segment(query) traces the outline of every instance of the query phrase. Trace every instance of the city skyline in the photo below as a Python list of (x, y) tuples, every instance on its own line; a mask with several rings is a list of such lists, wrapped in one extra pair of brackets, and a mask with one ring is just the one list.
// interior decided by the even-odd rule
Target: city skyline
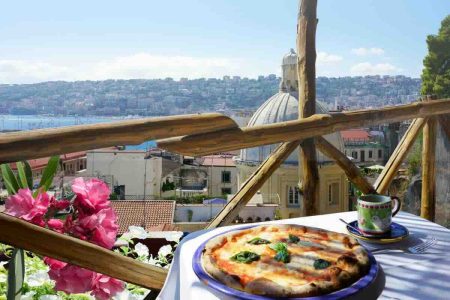
[[(256, 1), (217, 1), (211, 2), (198, 0), (189, 2), (131, 1), (125, 5), (102, 1), (69, 3), (33, 2), (29, 1), (4, 4), (4, 12), (9, 12), (0, 18), (0, 83), (31, 83), (58, 80), (92, 80), (141, 78), (148, 79), (171, 77), (177, 79), (184, 77), (192, 79), (204, 77), (220, 78), (226, 75), (254, 78), (261, 74), (279, 74), (280, 57), (295, 46), (296, 15), (298, 0), (289, 0), (260, 3)], [(334, 77), (366, 75), (404, 75), (419, 78), (422, 68), (422, 60), (427, 52), (425, 39), (427, 35), (436, 33), (450, 6), (447, 1), (435, 0), (429, 2), (417, 1), (350, 1), (342, 2), (321, 0), (318, 7), (317, 54), (317, 75)]]

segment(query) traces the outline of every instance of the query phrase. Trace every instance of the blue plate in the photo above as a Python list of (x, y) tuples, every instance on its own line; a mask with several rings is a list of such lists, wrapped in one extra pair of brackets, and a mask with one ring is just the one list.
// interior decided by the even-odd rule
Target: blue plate
[(349, 223), (346, 227), (349, 233), (354, 237), (362, 240), (367, 242), (376, 243), (390, 243), (397, 242), (404, 239), (404, 238), (408, 237), (409, 233), (408, 229), (404, 226), (400, 224), (393, 222), (391, 224), (391, 230), (385, 234), (379, 235), (364, 235), (358, 231), (351, 227), (358, 228), (357, 220)]
[[(271, 300), (276, 298), (252, 294), (231, 288), (218, 281), (207, 273), (202, 266), (201, 261), (201, 257), (206, 244), (209, 240), (209, 239), (198, 247), (194, 254), (192, 265), (195, 273), (202, 282), (206, 285), (229, 296), (239, 299), (252, 300)], [(367, 250), (370, 263), (370, 268), (368, 274), (361, 278), (350, 286), (346, 288), (321, 296), (298, 298), (284, 298), (282, 299), (299, 300), (333, 300), (346, 298), (356, 293), (370, 285), (376, 278), (379, 268), (374, 256)], [(254, 227), (259, 225), (256, 225), (227, 231), (212, 237), (210, 239), (229, 232), (238, 230), (242, 230)]]

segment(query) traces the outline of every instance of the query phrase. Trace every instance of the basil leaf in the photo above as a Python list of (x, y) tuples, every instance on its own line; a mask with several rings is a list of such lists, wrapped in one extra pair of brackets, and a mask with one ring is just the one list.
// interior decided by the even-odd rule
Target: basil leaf
[(287, 251), (287, 245), (284, 243), (280, 242), (273, 245), (270, 245), (269, 247), (274, 250), (278, 252), (281, 251)]
[(294, 235), (290, 234), (289, 233), (288, 241), (291, 243), (298, 243), (300, 240), (300, 238)]
[(269, 244), (272, 243), (268, 240), (257, 237), (254, 238), (247, 242), (247, 243), (255, 245), (265, 244)]
[(279, 242), (279, 243), (270, 246), (270, 248), (276, 251), (278, 251), (277, 252), (274, 258), (275, 258), (275, 260), (287, 263), (290, 261), (290, 256), (287, 247), (286, 243)]
[(290, 256), (288, 252), (289, 251), (280, 251), (274, 256), (275, 260), (285, 263), (289, 263), (290, 261)]
[(260, 259), (260, 257), (258, 254), (248, 251), (242, 251), (232, 256), (230, 259), (237, 262), (244, 263), (248, 264), (254, 261), (256, 261)]
[(317, 270), (325, 269), (329, 267), (331, 264), (331, 263), (325, 260), (321, 259), (316, 259), (314, 262), (314, 268)]

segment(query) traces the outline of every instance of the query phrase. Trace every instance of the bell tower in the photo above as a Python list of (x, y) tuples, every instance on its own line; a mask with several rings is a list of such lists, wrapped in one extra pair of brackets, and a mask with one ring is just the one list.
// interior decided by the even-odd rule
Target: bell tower
[(280, 84), (280, 91), (285, 92), (298, 92), (298, 88), (297, 65), (297, 55), (295, 51), (291, 48), (289, 53), (284, 56), (282, 62), (282, 78)]

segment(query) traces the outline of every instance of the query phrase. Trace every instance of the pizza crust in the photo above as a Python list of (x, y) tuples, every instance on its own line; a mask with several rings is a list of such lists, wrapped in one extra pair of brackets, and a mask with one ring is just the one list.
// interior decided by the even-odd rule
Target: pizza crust
[[(232, 288), (254, 294), (276, 297), (302, 297), (323, 295), (340, 289), (348, 286), (366, 274), (369, 269), (369, 258), (365, 249), (353, 238), (346, 235), (315, 228), (296, 225), (263, 225), (248, 229), (238, 230), (229, 232), (214, 238), (207, 242), (202, 257), (202, 265), (206, 272), (219, 281)], [(278, 235), (293, 229), (302, 234), (301, 239), (309, 234), (315, 236), (321, 236), (331, 240), (329, 243), (334, 245), (333, 249), (342, 246), (343, 255), (339, 256), (333, 264), (333, 265), (323, 270), (316, 270), (325, 280), (313, 280), (304, 284), (298, 285), (282, 285), (268, 278), (263, 277), (257, 277), (243, 283), (240, 276), (236, 274), (231, 274), (220, 268), (215, 258), (215, 251), (220, 251), (225, 244), (230, 243), (239, 243), (239, 238), (248, 235), (257, 235), (265, 233), (277, 232)], [(248, 264), (249, 268), (256, 267), (261, 262), (255, 262)], [(247, 274), (239, 274), (244, 277)]]

